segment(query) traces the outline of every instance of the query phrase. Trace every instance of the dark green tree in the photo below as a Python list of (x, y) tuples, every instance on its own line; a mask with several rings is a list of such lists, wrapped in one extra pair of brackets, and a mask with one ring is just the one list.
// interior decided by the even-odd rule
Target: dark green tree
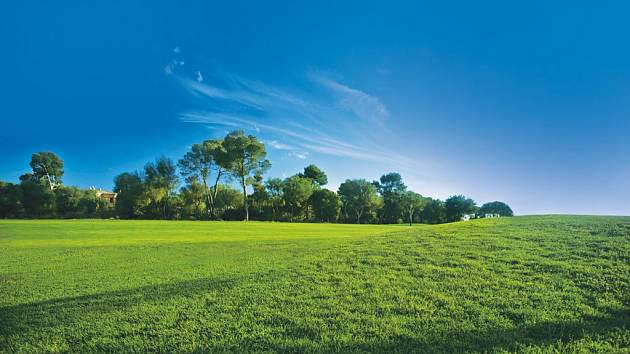
[(63, 182), (61, 179), (64, 173), (63, 169), (64, 165), (63, 161), (55, 154), (51, 152), (39, 152), (33, 154), (31, 160), (30, 165), (33, 171), (33, 175), (36, 179), (45, 181), (51, 191)]
[(172, 160), (163, 156), (158, 158), (155, 162), (150, 162), (145, 165), (144, 170), (144, 176), (145, 192), (150, 200), (151, 210), (154, 218), (162, 218), (166, 219), (172, 217), (172, 210), (169, 210), (170, 201), (175, 189), (178, 184), (178, 178), (176, 172), (176, 167)]
[(312, 207), (315, 221), (322, 222), (336, 222), (340, 213), (341, 201), (336, 192), (325, 189), (319, 189), (314, 191), (310, 198), (310, 204)]
[(443, 202), (438, 199), (429, 199), (420, 214), (421, 218), (421, 222), (431, 224), (437, 224), (446, 222), (446, 209)]
[(342, 203), (342, 210), (346, 220), (353, 220), (359, 224), (366, 219), (366, 216), (375, 213), (382, 203), (378, 195), (376, 186), (364, 179), (348, 179), (339, 186), (338, 194)]
[(185, 186), (180, 189), (180, 197), (182, 204), (182, 208), (181, 213), (183, 218), (188, 219), (196, 219), (198, 220), (208, 216), (206, 206), (207, 198), (206, 189), (199, 181), (198, 176), (192, 175), (186, 179), (187, 182)]
[(300, 177), (307, 178), (311, 180), (320, 187), (326, 185), (328, 182), (327, 176), (320, 168), (313, 164), (305, 167), (303, 173), (298, 174)]
[(296, 175), (284, 180), (282, 194), (284, 199), (284, 203), (288, 210), (291, 221), (301, 220), (308, 204), (309, 199), (314, 190), (313, 180)]
[(144, 215), (144, 210), (149, 203), (148, 197), (145, 192), (145, 187), (142, 179), (137, 172), (135, 173), (127, 173), (125, 172), (115, 177), (114, 182), (114, 192), (118, 193), (115, 207), (116, 213), (120, 218), (127, 219), (137, 218)]
[(15, 183), (1, 182), (0, 180), (0, 218), (18, 218), (24, 216), (24, 210), (21, 203), (21, 198), (22, 200), (20, 185), (14, 184)]
[(249, 197), (250, 201), (250, 211), (250, 215), (253, 219), (262, 220), (270, 220), (271, 216), (271, 210), (270, 205), (271, 203), (269, 195), (266, 189), (263, 181), (263, 177), (261, 173), (256, 173), (251, 179), (252, 183), (251, 184), (253, 192)]
[(277, 221), (280, 217), (280, 213), (284, 206), (283, 190), (283, 186), (284, 182), (279, 178), (269, 178), (265, 183), (265, 187), (269, 200), (271, 209), (271, 221)]
[(216, 206), (223, 219), (228, 220), (243, 220), (243, 209), (240, 208), (243, 204), (243, 195), (239, 190), (235, 189), (230, 186), (222, 184), (219, 184), (216, 200)]
[[(215, 202), (218, 184), (225, 175), (226, 171), (229, 167), (228, 155), (223, 147), (223, 142), (220, 140), (207, 140), (200, 144), (193, 144), (190, 151), (185, 154), (183, 158), (179, 160), (178, 164), (182, 176), (188, 181), (195, 181), (189, 178), (195, 176), (202, 183), (202, 192), (205, 197), (205, 201), (204, 205), (207, 207), (207, 211), (211, 218), (216, 218), (215, 210)], [(209, 178), (213, 179), (213, 185), (209, 188), (208, 181)]]
[(401, 200), (401, 205), (404, 210), (406, 214), (409, 225), (413, 225), (414, 217), (416, 214), (421, 212), (425, 205), (427, 200), (419, 194), (411, 191), (407, 191), (402, 193)]
[(446, 217), (448, 222), (458, 221), (466, 214), (470, 214), (476, 212), (476, 204), (473, 200), (462, 195), (455, 195), (446, 199), (445, 203)]
[(97, 196), (95, 191), (91, 190), (84, 190), (76, 187), (68, 186), (59, 186), (55, 191), (57, 216), (63, 218), (84, 218), (102, 216), (107, 216), (104, 214), (98, 214), (98, 212), (104, 212), (109, 206), (106, 201), (98, 197)]
[(223, 141), (223, 148), (225, 149), (229, 163), (229, 171), (239, 182), (241, 186), (243, 194), (243, 202), (245, 215), (244, 217), (245, 221), (249, 221), (249, 216), (247, 192), (247, 185), (252, 183), (250, 176), (264, 173), (270, 166), (269, 161), (265, 159), (266, 155), (265, 146), (254, 135), (247, 135), (241, 130), (235, 130), (227, 135)]
[(403, 182), (402, 178), (400, 174), (395, 172), (391, 172), (383, 175), (380, 177), (380, 181), (376, 183), (380, 193), (383, 195), (391, 193), (395, 193), (399, 194), (405, 192), (407, 188)]
[(60, 186), (55, 191), (57, 216), (64, 218), (77, 218), (88, 216), (84, 214), (88, 211), (81, 212), (80, 204), (82, 199), (85, 195), (79, 188), (66, 186)]
[(400, 174), (395, 172), (382, 175), (380, 181), (374, 182), (383, 198), (383, 206), (379, 211), (381, 222), (386, 223), (397, 223), (402, 220), (405, 212), (405, 208), (403, 204), (403, 196), (407, 189)]
[(55, 207), (55, 196), (48, 183), (32, 174), (25, 174), (20, 177), (21, 204), (24, 208), (27, 217), (36, 218), (45, 218), (54, 217), (56, 212)]
[(479, 214), (485, 214), (489, 213), (494, 214), (498, 214), (501, 216), (514, 216), (512, 209), (505, 203), (499, 201), (495, 201), (483, 204), (479, 210)]

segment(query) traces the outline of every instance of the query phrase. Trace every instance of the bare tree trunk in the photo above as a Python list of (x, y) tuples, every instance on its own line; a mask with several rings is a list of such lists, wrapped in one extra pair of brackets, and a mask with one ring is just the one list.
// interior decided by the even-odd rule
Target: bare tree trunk
[(204, 188), (204, 192), (206, 197), (206, 208), (208, 213), (213, 220), (214, 218), (214, 211), (212, 197), (208, 188), (206, 177), (203, 177), (202, 180)]
[(220, 168), (217, 172), (217, 177), (216, 177), (211, 196), (212, 210), (212, 215), (215, 220), (216, 218), (215, 202), (218, 194), (218, 184), (220, 180), (222, 173), (221, 169)]
[(241, 179), (242, 189), (243, 189), (244, 201), (245, 219), (245, 221), (248, 221), (249, 219), (248, 203), (247, 198), (246, 187), (244, 175)]
[(53, 188), (53, 187), (51, 179), (49, 174), (46, 174), (46, 175), (48, 181), (49, 187), (52, 192)]
[(48, 170), (44, 165), (44, 168), (46, 175), (50, 190), (53, 191), (54, 188), (53, 187), (52, 181), (49, 172), (48, 174)]

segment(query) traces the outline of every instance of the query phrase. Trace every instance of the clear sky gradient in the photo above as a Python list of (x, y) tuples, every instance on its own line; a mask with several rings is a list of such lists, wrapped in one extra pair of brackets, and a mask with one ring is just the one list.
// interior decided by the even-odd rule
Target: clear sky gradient
[(161, 154), (178, 160), (192, 143), (223, 135), (236, 126), (259, 136), (267, 145), (272, 166), (269, 176), (290, 176), (312, 162), (328, 172), (331, 190), (347, 178), (377, 179), (384, 172), (399, 171), (412, 189), (426, 196), (443, 198), (461, 193), (481, 203), (500, 199), (510, 204), (517, 214), (546, 213), (630, 214), (630, 5), (627, 1), (427, 2), (245, 2), (17, 1), (3, 4), (0, 13), (0, 180), (16, 181), (27, 169), (31, 153), (50, 149), (65, 159), (65, 184), (111, 188), (115, 174), (138, 169)]

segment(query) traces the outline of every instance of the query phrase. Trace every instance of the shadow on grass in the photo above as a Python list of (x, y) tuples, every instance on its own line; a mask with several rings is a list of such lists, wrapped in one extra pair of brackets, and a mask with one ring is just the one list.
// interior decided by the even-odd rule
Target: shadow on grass
[(0, 336), (8, 336), (14, 334), (21, 334), (34, 331), (42, 331), (62, 325), (70, 325), (80, 320), (87, 314), (105, 314), (109, 312), (129, 309), (139, 304), (146, 303), (160, 303), (179, 296), (189, 297), (219, 290), (223, 291), (232, 288), (235, 283), (234, 279), (206, 278), (168, 283), (81, 296), (49, 300), (0, 308)]
[[(282, 322), (282, 331), (271, 331), (277, 333), (284, 333), (279, 337), (241, 337), (235, 332), (226, 343), (206, 343), (199, 337), (198, 350), (202, 352), (231, 351), (249, 352), (256, 351), (287, 352), (380, 352), (384, 353), (401, 352), (420, 352), (425, 353), (479, 351), (515, 351), (524, 346), (543, 346), (560, 342), (567, 343), (587, 337), (605, 336), (609, 332), (622, 330), (627, 333), (630, 329), (630, 309), (624, 308), (620, 310), (610, 310), (600, 316), (585, 316), (578, 322), (550, 322), (533, 325), (517, 325), (510, 329), (500, 328), (466, 331), (436, 329), (430, 332), (392, 338), (353, 338), (352, 333), (339, 333), (340, 337), (352, 339), (336, 342), (326, 328), (317, 328), (305, 338), (297, 322)], [(107, 312), (128, 310), (142, 303), (161, 303), (177, 297), (192, 297), (215, 291), (227, 292), (226, 296), (238, 285), (235, 279), (205, 278), (83, 296), (66, 298), (0, 308), (0, 351), (10, 345), (7, 341), (9, 336), (27, 337), (38, 332), (53, 332), (80, 322), (86, 314), (107, 316)], [(117, 343), (98, 343), (98, 351), (134, 351), (121, 341)], [(148, 340), (145, 349), (151, 351), (182, 351), (175, 347), (157, 347)], [(612, 344), (627, 347), (630, 343), (625, 342)], [(75, 349), (70, 343), (70, 350), (83, 348), (80, 343)], [(628, 341), (625, 333), (620, 340)], [(277, 325), (266, 323), (269, 328)]]
[[(523, 325), (508, 329), (497, 328), (484, 330), (462, 331), (446, 331), (424, 339), (402, 336), (386, 341), (376, 341), (372, 343), (358, 343), (326, 348), (322, 351), (337, 352), (370, 352), (391, 353), (395, 352), (444, 353), (467, 352), (485, 352), (506, 351), (513, 352), (528, 346), (545, 346), (560, 342), (565, 344), (588, 337), (594, 340), (598, 337), (614, 331), (630, 331), (630, 310), (626, 308), (622, 310), (612, 310), (601, 316), (585, 316), (581, 321), (567, 322), (549, 322), (532, 325)], [(626, 333), (620, 343), (612, 343), (614, 348), (616, 344), (621, 348), (627, 348), (630, 344)]]

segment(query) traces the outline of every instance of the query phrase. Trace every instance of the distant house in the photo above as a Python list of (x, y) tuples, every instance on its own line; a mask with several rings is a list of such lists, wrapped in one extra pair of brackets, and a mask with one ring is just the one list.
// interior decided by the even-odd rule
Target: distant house
[(499, 218), (501, 214), (495, 213), (491, 213), (479, 214), (474, 213), (470, 214), (465, 214), (461, 217), (461, 221), (468, 221), (472, 219), (487, 218)]
[(469, 221), (470, 219), (474, 219), (476, 218), (476, 214), (465, 214), (461, 217), (461, 221)]
[(93, 186), (89, 189), (95, 192), (96, 196), (109, 202), (113, 204), (115, 204), (117, 196), (117, 193), (108, 191), (105, 191), (101, 189), (97, 189)]

